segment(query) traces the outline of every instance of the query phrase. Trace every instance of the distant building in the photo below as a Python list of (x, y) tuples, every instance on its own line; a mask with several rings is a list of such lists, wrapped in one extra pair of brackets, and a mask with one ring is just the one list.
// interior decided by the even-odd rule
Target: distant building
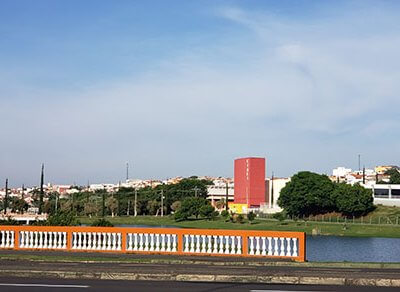
[(352, 172), (352, 169), (343, 167), (338, 167), (332, 170), (334, 171), (332, 172), (333, 176), (338, 177), (344, 177)]
[(246, 158), (239, 158), (234, 161), (234, 204), (246, 204), (248, 208), (257, 207), (266, 202), (265, 179), (265, 158), (250, 157)]

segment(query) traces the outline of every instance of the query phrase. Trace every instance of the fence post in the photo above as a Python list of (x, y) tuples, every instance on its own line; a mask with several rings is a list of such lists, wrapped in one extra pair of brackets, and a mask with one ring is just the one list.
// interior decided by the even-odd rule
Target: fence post
[(16, 228), (14, 230), (14, 249), (19, 249), (19, 230), (20, 229)]
[(177, 253), (179, 254), (183, 254), (183, 233), (181, 232), (180, 231), (177, 235)]
[(73, 238), (72, 239), (73, 232), (69, 229), (71, 228), (68, 228), (67, 233), (67, 249), (68, 251), (72, 250), (72, 240)]
[(125, 231), (121, 232), (121, 246), (122, 244), (121, 248), (121, 252), (123, 253), (126, 253), (127, 241), (127, 230), (123, 230)]
[(242, 235), (242, 241), (243, 247), (242, 251), (244, 256), (247, 256), (248, 254), (248, 244), (247, 235)]
[(306, 260), (306, 234), (304, 233), (298, 238), (299, 244), (299, 251), (298, 261), (303, 262), (307, 261)]

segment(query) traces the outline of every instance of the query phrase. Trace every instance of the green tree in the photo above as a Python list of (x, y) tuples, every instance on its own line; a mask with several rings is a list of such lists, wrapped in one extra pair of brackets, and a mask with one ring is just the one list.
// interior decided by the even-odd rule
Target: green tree
[(332, 194), (334, 189), (334, 185), (330, 179), (325, 175), (304, 171), (296, 174), (292, 178), (281, 191), (278, 203), (290, 216), (299, 216), (329, 212), (335, 209), (334, 203), (332, 200)]
[(347, 216), (356, 216), (356, 217), (367, 214), (374, 209), (372, 191), (363, 187), (359, 184), (351, 185), (343, 183), (335, 184), (335, 189), (333, 193), (333, 199), (335, 200), (335, 204), (338, 211)]
[(253, 212), (249, 212), (247, 215), (247, 218), (250, 224), (253, 222), (256, 216), (257, 215)]
[(200, 209), (200, 215), (205, 218), (210, 219), (212, 219), (216, 217), (215, 210), (215, 208), (209, 204), (204, 204)]
[(200, 214), (200, 209), (201, 211), (202, 206), (209, 204), (209, 203), (206, 199), (198, 197), (190, 197), (183, 200), (180, 208), (174, 213), (175, 220), (179, 221), (183, 220), (187, 220), (190, 216), (195, 216), (197, 219)]
[(400, 173), (396, 168), (392, 168), (385, 172), (385, 174), (390, 176), (389, 183), (390, 184), (400, 184)]

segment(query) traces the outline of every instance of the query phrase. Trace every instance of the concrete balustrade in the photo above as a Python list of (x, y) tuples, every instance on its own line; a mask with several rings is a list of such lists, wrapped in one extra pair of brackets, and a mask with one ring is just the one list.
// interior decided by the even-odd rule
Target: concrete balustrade
[(48, 226), (0, 226), (0, 248), (7, 249), (55, 250), (78, 251), (138, 253), (153, 254), (198, 255), (227, 256), (234, 256), (284, 258), (300, 261), (305, 261), (306, 257), (305, 242), (305, 233), (299, 232), (258, 231), (236, 230), (189, 229), (167, 228), (130, 228), (108, 227), (70, 227)]

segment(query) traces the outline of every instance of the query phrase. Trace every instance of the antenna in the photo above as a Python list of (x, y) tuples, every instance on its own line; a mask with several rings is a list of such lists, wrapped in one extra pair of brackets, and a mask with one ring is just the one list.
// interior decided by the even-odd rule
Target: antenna
[(360, 172), (361, 168), (361, 156), (362, 155), (358, 154), (358, 169)]
[(126, 180), (130, 179), (129, 178), (129, 164), (130, 163), (126, 162)]

